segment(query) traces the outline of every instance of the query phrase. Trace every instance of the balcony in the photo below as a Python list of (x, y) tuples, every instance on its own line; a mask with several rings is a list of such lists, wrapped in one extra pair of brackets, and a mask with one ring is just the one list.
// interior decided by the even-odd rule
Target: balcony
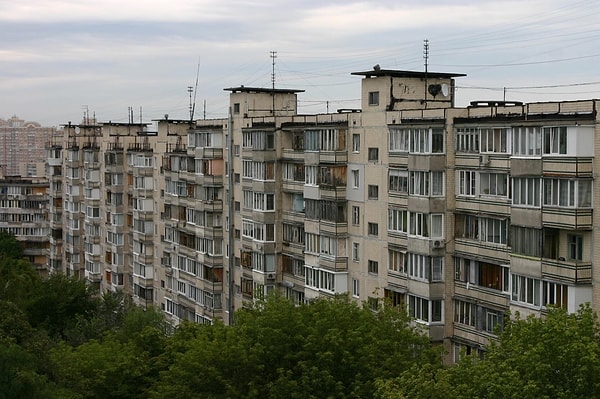
[(348, 270), (348, 257), (321, 255), (319, 258), (319, 267), (330, 270), (336, 272), (344, 272)]
[(563, 257), (558, 260), (544, 259), (543, 258), (541, 263), (542, 269), (542, 277), (577, 285), (580, 284), (592, 284), (592, 262), (585, 262), (566, 260)]
[(556, 207), (550, 207), (544, 206), (542, 210), (542, 222), (545, 227), (573, 230), (582, 229), (591, 229), (593, 224), (593, 208), (578, 208)]

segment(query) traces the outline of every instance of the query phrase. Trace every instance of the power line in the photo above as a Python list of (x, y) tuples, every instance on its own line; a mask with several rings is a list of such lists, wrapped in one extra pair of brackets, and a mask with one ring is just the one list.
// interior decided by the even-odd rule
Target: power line
[(566, 58), (541, 61), (523, 62), (517, 63), (495, 64), (441, 64), (438, 66), (447, 67), (461, 67), (465, 68), (470, 67), (497, 67), (520, 66), (527, 65), (546, 64), (562, 62), (584, 59), (597, 57), (600, 56), (600, 53), (585, 56), (575, 57)]

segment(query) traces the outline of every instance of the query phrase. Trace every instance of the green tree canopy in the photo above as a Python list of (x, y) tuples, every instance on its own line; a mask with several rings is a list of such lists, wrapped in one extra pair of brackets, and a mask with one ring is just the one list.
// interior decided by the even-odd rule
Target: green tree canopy
[(15, 236), (5, 231), (0, 231), (0, 258), (17, 259), (23, 259), (23, 247), (19, 241), (17, 240)]
[(296, 306), (286, 299), (278, 296), (273, 296), (249, 309), (244, 309), (236, 313), (236, 326), (226, 327), (221, 325), (185, 327), (180, 331), (188, 342), (181, 344), (178, 331), (173, 338), (181, 352), (173, 358), (173, 364), (162, 373), (154, 391), (154, 397), (227, 398), (233, 397), (256, 398), (370, 398), (374, 389), (374, 381), (378, 378), (397, 376), (415, 363), (426, 363), (439, 358), (438, 353), (430, 347), (428, 339), (412, 328), (406, 315), (394, 308), (386, 308), (377, 313), (357, 305), (346, 297), (316, 300), (310, 304)]
[(60, 274), (54, 274), (42, 281), (28, 304), (27, 311), (32, 326), (36, 328), (42, 328), (48, 331), (49, 335), (63, 337), (68, 329), (73, 328), (81, 318), (88, 319), (94, 317), (98, 302), (94, 296), (95, 291), (83, 281)]
[(574, 314), (569, 314), (565, 309), (551, 308), (544, 317), (530, 317), (523, 319), (517, 315), (507, 321), (498, 339), (488, 346), (484, 359), (471, 356), (452, 367), (431, 364), (425, 367), (419, 367), (394, 379), (379, 382), (377, 397), (381, 399), (435, 398), (462, 399), (481, 398), (492, 399), (517, 398), (521, 399), (556, 398), (572, 399), (600, 397), (600, 328), (596, 315), (588, 305)]

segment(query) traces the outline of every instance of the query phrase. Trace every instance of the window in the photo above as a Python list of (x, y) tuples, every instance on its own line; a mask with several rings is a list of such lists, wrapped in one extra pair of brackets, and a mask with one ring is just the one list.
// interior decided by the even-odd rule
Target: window
[(407, 253), (407, 260), (406, 271), (409, 277), (420, 280), (429, 281), (443, 281), (443, 257), (433, 257), (412, 253)]
[(368, 105), (371, 106), (375, 106), (379, 105), (379, 93), (378, 91), (368, 92)]
[(567, 154), (567, 127), (546, 127), (543, 129), (544, 141), (544, 154)]
[(430, 214), (415, 212), (409, 212), (409, 234), (414, 236), (426, 238), (443, 238), (443, 214)]
[(479, 133), (478, 129), (472, 128), (461, 128), (456, 130), (455, 139), (456, 148), (456, 152), (479, 153)]
[(360, 208), (357, 206), (352, 206), (352, 224), (355, 225), (359, 225), (360, 223)]
[(389, 130), (389, 152), (408, 152), (409, 148), (409, 135), (410, 129), (391, 127)]
[(360, 184), (360, 177), (359, 170), (357, 169), (355, 169), (351, 171), (352, 177), (352, 182), (353, 188), (359, 188)]
[(443, 196), (443, 172), (439, 171), (411, 171), (409, 174), (410, 180), (409, 187), (411, 195), (426, 196)]
[(317, 200), (308, 199), (304, 201), (306, 206), (305, 213), (307, 219), (320, 220), (320, 219), (338, 223), (345, 223), (347, 216), (346, 201), (339, 201)]
[(542, 230), (538, 229), (516, 226), (512, 225), (511, 228), (511, 248), (514, 253), (536, 257), (541, 257), (542, 251)]
[(356, 153), (360, 152), (360, 134), (353, 134), (352, 137), (352, 151)]
[(444, 153), (444, 130), (439, 128), (427, 129), (420, 128), (418, 129), (410, 129), (410, 153)]
[(566, 309), (568, 304), (568, 286), (563, 284), (549, 282), (543, 281), (543, 305), (545, 306), (552, 305), (557, 307), (561, 307)]
[(379, 307), (379, 299), (375, 297), (368, 297), (367, 301), (367, 305), (370, 310), (374, 312), (378, 311)]
[(378, 224), (376, 223), (369, 222), (368, 225), (368, 234), (372, 236), (378, 236)]
[(353, 242), (352, 245), (352, 257), (353, 261), (359, 261), (360, 259), (360, 253), (359, 248), (360, 250), (360, 244), (357, 242)]
[(507, 174), (503, 173), (480, 173), (480, 194), (484, 195), (495, 196), (499, 196), (506, 197), (508, 193), (507, 190), (507, 184), (508, 178)]
[(542, 139), (541, 128), (539, 127), (517, 127), (513, 129), (513, 136), (512, 140), (513, 150), (513, 155), (518, 156), (541, 156)]
[(468, 302), (459, 300), (454, 300), (454, 322), (457, 323), (473, 327), (475, 327), (476, 323), (476, 305)]
[(472, 215), (456, 214), (455, 231), (455, 236), (458, 238), (463, 238), (498, 244), (507, 244), (507, 231), (508, 221), (505, 219), (500, 219), (484, 217), (479, 217)]
[(378, 199), (378, 185), (368, 185), (368, 199)]
[(442, 322), (442, 310), (443, 306), (442, 300), (430, 300), (418, 297), (412, 295), (408, 295), (408, 305), (409, 315), (418, 321), (427, 322)]
[(454, 264), (455, 280), (460, 282), (473, 284), (482, 287), (509, 293), (509, 267), (506, 265), (500, 265), (459, 257), (454, 257)]
[(407, 211), (399, 208), (390, 207), (388, 210), (388, 231), (396, 233), (407, 233)]
[(303, 142), (305, 151), (331, 151), (346, 150), (346, 129), (321, 129), (319, 130), (308, 130), (304, 131), (304, 137)]
[(323, 256), (329, 256), (333, 257), (338, 256), (346, 256), (345, 249), (345, 245), (342, 245), (342, 239), (330, 236), (320, 235), (320, 254)]
[(377, 275), (378, 273), (378, 262), (373, 260), (368, 260), (368, 273)]
[(462, 170), (458, 172), (458, 195), (463, 196), (475, 196), (476, 192), (476, 171), (471, 171)]
[(591, 180), (569, 179), (544, 178), (544, 191), (543, 195), (544, 199), (544, 205), (552, 206), (571, 207), (591, 207), (591, 198), (592, 184)]
[(512, 275), (512, 293), (511, 300), (535, 306), (540, 306), (541, 295), (540, 288), (540, 280), (534, 278), (516, 275)]
[(311, 287), (323, 290), (330, 292), (335, 292), (335, 274), (328, 271), (306, 266), (305, 277), (305, 285)]
[(507, 219), (480, 218), (480, 225), (481, 241), (484, 242), (499, 244), (507, 244)]
[(502, 327), (504, 315), (501, 311), (499, 311), (481, 306), (468, 302), (460, 300), (454, 300), (454, 323), (460, 324), (476, 328), (478, 330), (490, 333), (494, 333), (497, 327), (498, 326)]
[(484, 153), (486, 152), (491, 153), (507, 153), (507, 144), (508, 128), (482, 128), (481, 131), (481, 152)]
[(357, 279), (352, 279), (352, 296), (356, 298), (359, 298), (360, 294), (360, 281)]
[(513, 205), (517, 205), (535, 207), (540, 207), (541, 188), (540, 187), (540, 178), (536, 177), (532, 177), (528, 178), (513, 178)]
[(306, 166), (305, 169), (305, 184), (308, 185), (312, 185), (314, 186), (318, 185), (318, 167), (316, 166)]
[(240, 112), (240, 103), (234, 103), (233, 109), (233, 113), (235, 114), (239, 114)]
[(388, 248), (388, 270), (399, 273), (406, 273), (405, 267), (405, 263), (406, 251), (394, 247)]
[(368, 147), (368, 161), (373, 162), (375, 162), (379, 160), (379, 148), (374, 147), (370, 147), (369, 149)]
[(388, 191), (391, 193), (399, 193), (404, 194), (408, 193), (408, 171), (399, 169), (390, 168), (388, 174)]
[(283, 233), (283, 242), (288, 243), (299, 244), (304, 245), (305, 233), (304, 224), (298, 224), (282, 223)]
[(583, 260), (583, 236), (570, 234), (568, 236), (568, 257), (570, 260), (581, 261)]

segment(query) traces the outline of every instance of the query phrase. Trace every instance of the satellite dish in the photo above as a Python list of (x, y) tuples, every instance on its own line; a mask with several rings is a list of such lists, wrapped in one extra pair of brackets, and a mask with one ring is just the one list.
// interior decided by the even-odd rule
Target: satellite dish
[(449, 88), (448, 84), (442, 84), (441, 87), (442, 96), (447, 97), (449, 93)]
[(78, 134), (80, 133), (80, 128), (81, 127), (77, 126), (75, 128), (75, 133)]

